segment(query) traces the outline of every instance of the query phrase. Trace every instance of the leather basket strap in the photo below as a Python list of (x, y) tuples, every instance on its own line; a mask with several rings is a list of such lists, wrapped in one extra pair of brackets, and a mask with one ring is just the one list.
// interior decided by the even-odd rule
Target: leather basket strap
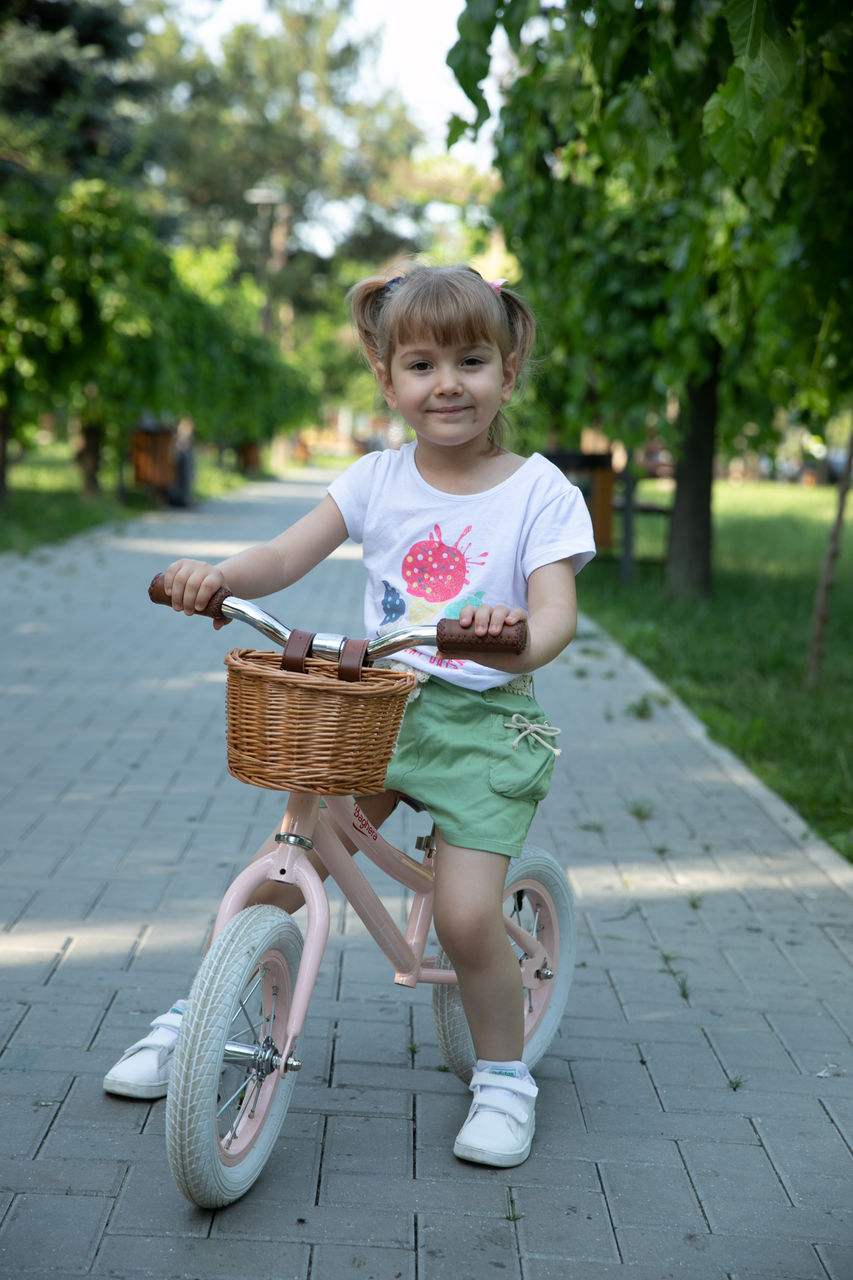
[(340, 679), (351, 682), (361, 681), (362, 676), (362, 669), (368, 646), (368, 640), (347, 639), (344, 643), (340, 657), (338, 674)]
[(293, 629), (284, 648), (280, 666), (283, 671), (304, 673), (305, 669), (305, 660), (309, 653), (315, 634)]

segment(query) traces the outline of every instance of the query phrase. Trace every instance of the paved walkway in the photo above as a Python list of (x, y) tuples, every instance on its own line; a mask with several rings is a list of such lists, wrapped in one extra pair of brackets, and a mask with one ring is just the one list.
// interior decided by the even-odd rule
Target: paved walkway
[[(224, 773), (222, 654), (249, 637), (182, 620), (148, 605), (145, 588), (153, 573), (182, 551), (214, 557), (279, 530), (323, 493), (319, 476), (260, 486), (197, 512), (156, 515), (25, 557), (0, 557), (3, 623), (0, 874), (0, 1125), (0, 1275), (12, 1277), (187, 1277), (191, 1280), (484, 1280), (496, 1274), (511, 1280), (851, 1280), (853, 1264), (853, 869), (807, 831), (800, 819), (725, 752), (710, 744), (690, 714), (587, 619), (572, 649), (538, 677), (538, 692), (564, 733), (558, 778), (536, 821), (535, 841), (554, 849), (576, 892), (581, 936), (576, 977), (560, 1036), (539, 1068), (539, 1131), (530, 1161), (507, 1172), (463, 1166), (449, 1149), (469, 1096), (441, 1066), (431, 1022), (430, 993), (399, 990), (340, 902), (291, 1113), (266, 1173), (245, 1200), (220, 1213), (202, 1212), (183, 1201), (170, 1179), (164, 1148), (164, 1106), (107, 1098), (100, 1080), (119, 1052), (189, 984), (215, 904), (232, 874), (278, 820), (279, 797), (243, 786)], [(271, 610), (320, 630), (359, 629), (360, 568), (346, 549)], [(417, 823), (395, 818), (398, 837)]]

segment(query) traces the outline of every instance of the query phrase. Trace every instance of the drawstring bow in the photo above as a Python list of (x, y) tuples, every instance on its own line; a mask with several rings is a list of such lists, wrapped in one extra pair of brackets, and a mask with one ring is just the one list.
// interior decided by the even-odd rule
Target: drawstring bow
[(553, 745), (548, 739), (557, 737), (562, 731), (558, 728), (546, 723), (539, 723), (531, 722), (527, 717), (520, 713), (513, 714), (512, 720), (504, 723), (505, 728), (517, 730), (517, 736), (510, 746), (516, 751), (519, 743), (524, 739), (529, 737), (538, 744), (545, 747), (553, 753), (555, 757), (561, 755), (561, 750)]

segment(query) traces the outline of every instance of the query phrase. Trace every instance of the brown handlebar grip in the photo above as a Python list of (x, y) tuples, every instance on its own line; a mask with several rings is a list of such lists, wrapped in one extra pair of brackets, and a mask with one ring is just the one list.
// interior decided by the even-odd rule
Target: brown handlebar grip
[[(204, 609), (196, 611), (201, 615), (218, 620), (225, 618), (221, 610), (222, 602), (232, 594), (227, 588), (220, 588), (212, 597)], [(166, 594), (164, 587), (164, 575), (161, 571), (154, 577), (149, 585), (148, 592), (150, 600), (157, 604), (171, 606), (171, 597)]]
[(501, 633), (497, 636), (490, 634), (483, 636), (476, 635), (473, 626), (464, 629), (456, 619), (442, 618), (437, 624), (436, 631), (439, 648), (442, 653), (457, 656), (464, 656), (468, 653), (490, 651), (520, 654), (524, 651), (527, 641), (527, 626), (526, 621), (504, 626)]

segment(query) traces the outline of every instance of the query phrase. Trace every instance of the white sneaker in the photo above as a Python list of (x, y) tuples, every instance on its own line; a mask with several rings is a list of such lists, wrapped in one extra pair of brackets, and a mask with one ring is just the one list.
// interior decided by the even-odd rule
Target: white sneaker
[(142, 1099), (157, 1099), (166, 1096), (172, 1058), (186, 1005), (186, 1000), (178, 1000), (168, 1012), (159, 1016), (151, 1023), (152, 1033), (129, 1047), (103, 1079), (103, 1089), (111, 1094)]
[(470, 1087), (474, 1096), (467, 1118), (454, 1143), (453, 1152), (459, 1159), (499, 1167), (510, 1167), (523, 1163), (529, 1156), (535, 1129), (535, 1101), (539, 1088), (530, 1080), (504, 1074), (478, 1070), (473, 1075)]

